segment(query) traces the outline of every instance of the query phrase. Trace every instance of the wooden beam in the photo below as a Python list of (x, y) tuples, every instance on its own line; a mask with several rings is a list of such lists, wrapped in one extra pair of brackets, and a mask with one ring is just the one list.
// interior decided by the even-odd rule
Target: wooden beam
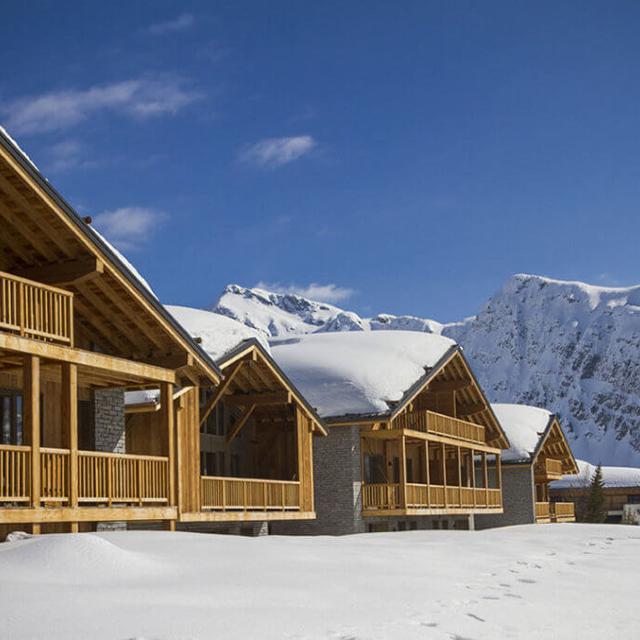
[(177, 473), (176, 467), (175, 448), (175, 434), (173, 396), (173, 385), (165, 382), (160, 385), (161, 419), (161, 424), (165, 431), (167, 442), (168, 472), (168, 492), (169, 506), (174, 506), (176, 502), (175, 481)]
[(183, 351), (184, 352), (167, 354), (159, 357), (150, 356), (156, 366), (160, 366), (164, 368), (173, 369), (179, 369), (183, 367), (190, 367), (194, 365), (194, 358), (190, 353)]
[(0, 523), (5, 524), (28, 523), (81, 522), (139, 521), (177, 519), (177, 507), (155, 506), (153, 507), (83, 507), (71, 508), (67, 507), (53, 508), (0, 508)]
[(41, 426), (40, 403), (40, 360), (37, 356), (27, 355), (24, 359), (23, 382), (23, 430), (29, 435), (31, 450), (31, 470), (30, 477), (31, 483), (30, 504), (32, 508), (40, 507), (41, 485), (40, 436)]
[(460, 418), (472, 415), (483, 412), (489, 408), (485, 403), (469, 403), (471, 404), (459, 405), (457, 407), (457, 416)]
[(104, 264), (101, 260), (94, 256), (88, 256), (59, 262), (53, 262), (33, 267), (24, 268), (17, 271), (12, 272), (16, 275), (45, 284), (58, 285), (75, 283), (82, 281), (101, 275), (104, 271)]
[(243, 365), (243, 361), (241, 361), (236, 363), (232, 369), (227, 373), (222, 381), (218, 386), (211, 397), (207, 402), (200, 415), (200, 427), (205, 422), (213, 409), (226, 392)]
[(225, 398), (225, 403), (234, 406), (265, 405), (287, 404), (291, 402), (291, 393), (287, 391), (282, 392), (257, 393), (251, 394), (240, 394), (230, 395)]
[(230, 444), (244, 426), (248, 420), (251, 416), (255, 408), (255, 405), (249, 405), (244, 411), (241, 415), (239, 419), (233, 427), (231, 431), (227, 435), (225, 441), (227, 445)]
[(74, 508), (78, 506), (78, 388), (77, 365), (64, 362), (61, 368), (62, 389), (61, 394), (61, 417), (62, 429), (66, 436), (69, 452), (68, 480), (69, 496), (69, 507)]
[(407, 505), (407, 481), (406, 458), (406, 438), (404, 434), (402, 434), (399, 440), (400, 472), (400, 500), (402, 509), (406, 509)]
[(437, 380), (437, 379), (429, 383), (428, 387), (428, 391), (433, 392), (455, 391), (467, 388), (472, 385), (472, 381), (468, 379), (456, 380)]
[(94, 352), (81, 350), (0, 332), (0, 349), (49, 359), (62, 362), (66, 361), (84, 367), (120, 374), (124, 377), (138, 378), (143, 381), (169, 382), (174, 383), (176, 378), (175, 372), (152, 365), (137, 362)]

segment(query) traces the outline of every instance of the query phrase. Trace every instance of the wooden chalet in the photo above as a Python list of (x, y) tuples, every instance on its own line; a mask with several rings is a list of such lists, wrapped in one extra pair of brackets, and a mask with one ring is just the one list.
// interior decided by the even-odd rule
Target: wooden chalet
[[(423, 516), (468, 516), (478, 513), (502, 513), (500, 454), (508, 442), (460, 348), (447, 339), (426, 334), (414, 334), (409, 339), (430, 342), (441, 341), (440, 354), (436, 361), (428, 361), (403, 392), (399, 400), (387, 403), (387, 410), (368, 414), (332, 415), (331, 401), (322, 400), (323, 389), (337, 383), (341, 389), (350, 389), (359, 383), (347, 379), (336, 381), (322, 377), (323, 385), (316, 388), (303, 384), (313, 369), (322, 370), (326, 363), (350, 341), (367, 341), (365, 347), (371, 355), (383, 333), (385, 340), (399, 340), (404, 332), (372, 332), (368, 337), (361, 334), (325, 334), (304, 339), (323, 341), (320, 349), (296, 358), (296, 344), (271, 345), (274, 357), (299, 385), (310, 402), (324, 406), (320, 413), (331, 431), (327, 441), (318, 443), (316, 458), (316, 489), (318, 508), (318, 522), (312, 530), (324, 533), (342, 533), (383, 529), (393, 522), (401, 528), (418, 526), (416, 518)], [(337, 524), (332, 515), (333, 506), (342, 499), (360, 513)], [(380, 369), (371, 373), (383, 382), (388, 374), (382, 356), (380, 363), (371, 362), (371, 366)], [(359, 453), (351, 455), (345, 445), (345, 430), (353, 430), (352, 447)], [(365, 359), (359, 366), (357, 354), (349, 361), (355, 368), (368, 366)], [(340, 463), (345, 473), (343, 487), (337, 486)], [(359, 495), (349, 495), (354, 482), (359, 488)]]
[[(8, 136), (0, 133), (0, 530), (31, 526), (33, 530), (76, 530), (109, 521), (160, 521), (172, 526), (176, 522), (183, 488), (178, 492), (176, 467), (193, 431), (197, 434), (199, 389), (212, 389), (222, 378), (214, 362), (166, 311), (124, 259), (80, 218), (44, 178)], [(158, 388), (163, 402), (155, 426), (140, 438), (124, 433), (123, 389)]]
[[(181, 501), (179, 521), (183, 523), (197, 523), (202, 529), (208, 523), (260, 523), (278, 520), (299, 520), (315, 518), (313, 472), (313, 435), (327, 435), (318, 416), (273, 360), (263, 345), (257, 339), (247, 339), (220, 356), (216, 351), (210, 351), (225, 378), (217, 388), (200, 389), (199, 406), (194, 403), (188, 409), (198, 416), (199, 430), (190, 432), (190, 439), (184, 451), (178, 454), (180, 462), (178, 482)], [(143, 430), (153, 430), (162, 403), (154, 400), (126, 404), (128, 433), (135, 434)], [(202, 317), (209, 316), (217, 334), (223, 334), (229, 325), (240, 325), (236, 321), (204, 311), (187, 310)], [(179, 320), (190, 330), (189, 313)], [(185, 308), (171, 307), (172, 312), (177, 313)]]
[(574, 502), (550, 501), (549, 487), (551, 482), (561, 479), (564, 475), (577, 473), (578, 469), (576, 461), (556, 415), (540, 408), (513, 404), (493, 404), (493, 409), (512, 445), (503, 455), (503, 465), (505, 512), (501, 524), (568, 522), (575, 521)]

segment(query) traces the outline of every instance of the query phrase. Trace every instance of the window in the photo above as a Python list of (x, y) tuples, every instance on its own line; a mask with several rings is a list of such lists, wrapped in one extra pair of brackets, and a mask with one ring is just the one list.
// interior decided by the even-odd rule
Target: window
[(230, 459), (230, 475), (233, 477), (241, 477), (240, 468), (240, 456), (237, 454), (231, 454)]
[(22, 395), (13, 391), (0, 391), (0, 442), (4, 444), (10, 444), (19, 445), (23, 443), (22, 400)]
[(406, 482), (408, 483), (412, 483), (413, 481), (413, 460), (410, 458), (406, 460)]
[(630, 504), (640, 504), (640, 494), (634, 494), (632, 495), (628, 495), (627, 498), (627, 503)]
[[(217, 404), (209, 414), (206, 420), (201, 426), (201, 433), (206, 433), (212, 435), (225, 436), (225, 416), (224, 405), (222, 402), (218, 402)], [(213, 392), (209, 390), (201, 390), (200, 403), (201, 410), (205, 407), (207, 402), (212, 395)]]
[(218, 475), (217, 471), (216, 462), (216, 457), (214, 453), (210, 452), (201, 452), (201, 474), (207, 476), (214, 476)]
[(364, 458), (364, 467), (365, 483), (369, 484), (384, 483), (386, 482), (384, 465), (384, 456), (381, 454), (366, 454)]

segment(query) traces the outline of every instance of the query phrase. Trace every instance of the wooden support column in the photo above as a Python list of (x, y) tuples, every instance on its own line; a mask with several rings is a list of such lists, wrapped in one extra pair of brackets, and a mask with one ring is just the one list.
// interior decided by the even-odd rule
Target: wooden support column
[(470, 453), (471, 457), (471, 475), (473, 491), (473, 503), (474, 509), (476, 506), (476, 480), (475, 457), (475, 453), (473, 448)]
[(403, 433), (400, 438), (400, 450), (399, 454), (400, 458), (400, 491), (401, 509), (407, 509), (407, 489), (406, 482), (407, 484), (406, 463), (406, 437)]
[(173, 397), (173, 385), (167, 382), (163, 382), (160, 387), (161, 397), (161, 425), (164, 430), (167, 443), (166, 454), (168, 458), (168, 506), (176, 506), (176, 476), (178, 472), (176, 467), (175, 444), (174, 408)]
[(445, 509), (448, 505), (447, 492), (447, 481), (446, 458), (446, 451), (444, 441), (441, 445), (442, 462), (443, 480), (444, 503)]
[(496, 454), (497, 481), (497, 485), (500, 490), (500, 505), (503, 506), (502, 495), (502, 483), (501, 460), (501, 456)]
[(425, 471), (425, 476), (427, 487), (427, 506), (431, 506), (431, 497), (430, 480), (429, 457), (429, 441), (425, 439), (424, 444), (424, 449)]
[(461, 448), (456, 446), (457, 458), (458, 494), (458, 503), (461, 508), (462, 506), (462, 488), (461, 465)]
[(299, 486), (299, 505), (301, 509), (304, 507), (304, 490), (305, 486), (304, 461), (303, 459), (304, 453), (303, 449), (304, 445), (304, 426), (301, 413), (297, 405), (295, 408), (296, 430), (297, 458), (297, 467)]
[[(68, 502), (70, 508), (78, 507), (78, 411), (77, 364), (63, 362), (61, 369), (62, 392), (61, 397), (61, 415), (62, 429), (66, 437), (69, 453), (68, 476), (67, 480)], [(70, 522), (70, 532), (78, 532), (78, 522)]]
[(489, 505), (488, 496), (488, 479), (487, 460), (487, 456), (486, 452), (482, 452), (483, 462), (483, 473), (484, 477), (485, 499), (485, 504), (488, 508)]
[[(40, 438), (41, 423), (40, 408), (40, 360), (38, 356), (29, 355), (24, 357), (23, 366), (23, 427), (25, 434), (29, 437), (31, 449), (30, 480), (30, 506), (34, 508), (40, 507), (41, 497), (41, 483)], [(32, 528), (33, 534), (40, 533), (40, 524), (34, 523)]]

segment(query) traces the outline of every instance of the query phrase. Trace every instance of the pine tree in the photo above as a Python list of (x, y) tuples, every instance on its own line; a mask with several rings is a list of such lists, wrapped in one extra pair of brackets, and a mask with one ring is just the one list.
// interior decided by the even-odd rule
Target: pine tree
[(598, 465), (595, 472), (592, 477), (586, 506), (585, 521), (593, 523), (602, 523), (606, 520), (605, 498), (603, 490), (604, 488), (601, 465)]

